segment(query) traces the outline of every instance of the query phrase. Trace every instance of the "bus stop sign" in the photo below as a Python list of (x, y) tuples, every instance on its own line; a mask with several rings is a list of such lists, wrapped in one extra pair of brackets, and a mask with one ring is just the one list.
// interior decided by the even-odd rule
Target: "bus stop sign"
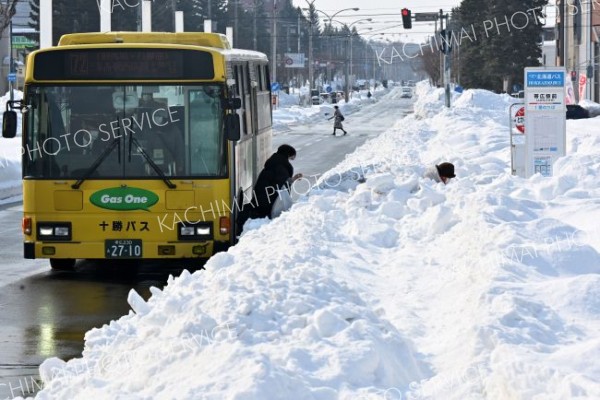
[(520, 107), (515, 114), (515, 118), (514, 119), (515, 123), (515, 127), (519, 132), (524, 133), (525, 133), (525, 107)]

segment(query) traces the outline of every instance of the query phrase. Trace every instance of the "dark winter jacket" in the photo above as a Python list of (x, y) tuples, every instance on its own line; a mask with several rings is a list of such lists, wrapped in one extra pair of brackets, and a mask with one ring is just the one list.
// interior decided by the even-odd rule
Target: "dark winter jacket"
[(252, 214), (252, 218), (263, 218), (270, 215), (273, 204), (277, 198), (277, 190), (285, 188), (289, 190), (289, 186), (293, 173), (293, 167), (286, 156), (275, 152), (265, 163), (264, 168), (259, 175), (255, 184), (252, 203), (254, 207)]

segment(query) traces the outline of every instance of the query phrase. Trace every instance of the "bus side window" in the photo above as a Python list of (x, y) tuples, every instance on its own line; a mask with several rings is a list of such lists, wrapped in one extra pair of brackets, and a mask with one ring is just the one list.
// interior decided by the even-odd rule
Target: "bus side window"
[(256, 74), (257, 76), (258, 86), (257, 86), (259, 91), (261, 91), (265, 90), (264, 87), (264, 78), (261, 69), (262, 69), (260, 65), (257, 64), (255, 67)]
[(244, 125), (244, 134), (252, 134), (251, 116), (251, 112), (250, 107), (251, 103), (250, 96), (251, 95), (250, 84), (248, 74), (248, 65), (249, 64), (245, 63), (241, 66), (240, 70), (242, 78), (242, 89), (244, 109), (243, 117)]
[(238, 70), (239, 66), (238, 65), (234, 65), (232, 70), (233, 70), (234, 75), (233, 77), (235, 81), (234, 89), (234, 93), (238, 98), (240, 95), (240, 83), (241, 85), (240, 78)]
[(269, 76), (270, 78), (269, 72), (270, 74), (269, 66), (267, 65), (263, 65), (263, 70), (265, 78), (265, 85), (264, 90), (270, 90), (271, 84), (270, 86)]
[(244, 89), (244, 85), (242, 69), (242, 65), (236, 65), (235, 67), (236, 93), (240, 98), (242, 102), (241, 117), (241, 129), (245, 136), (247, 133), (247, 127), (245, 115), (247, 106), (246, 105), (246, 101)]
[[(264, 90), (266, 91), (270, 91), (269, 73), (269, 69), (268, 65), (262, 65), (261, 68), (262, 74), (263, 72), (265, 86)], [(272, 126), (272, 106), (268, 106), (266, 112), (267, 115), (264, 116), (264, 127), (268, 127)]]

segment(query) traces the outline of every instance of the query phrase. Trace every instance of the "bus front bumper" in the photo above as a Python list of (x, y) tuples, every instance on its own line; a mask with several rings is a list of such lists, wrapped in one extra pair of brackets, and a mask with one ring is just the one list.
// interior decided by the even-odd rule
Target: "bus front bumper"
[(24, 242), (24, 258), (28, 259), (45, 258), (70, 259), (170, 259), (193, 258), (208, 258), (217, 252), (226, 251), (230, 245), (228, 242), (216, 241), (192, 242), (143, 242), (140, 256), (115, 256), (108, 253), (105, 242), (86, 242), (85, 244), (74, 242), (37, 242)]

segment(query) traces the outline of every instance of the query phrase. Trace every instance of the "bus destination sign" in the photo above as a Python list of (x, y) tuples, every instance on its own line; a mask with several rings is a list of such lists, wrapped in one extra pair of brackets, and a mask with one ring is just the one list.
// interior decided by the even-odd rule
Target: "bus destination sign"
[(118, 48), (120, 49), (69, 50), (45, 52), (38, 53), (35, 57), (34, 76), (35, 80), (97, 80), (172, 79), (214, 79), (214, 72), (212, 56), (209, 52), (175, 49), (158, 49)]

